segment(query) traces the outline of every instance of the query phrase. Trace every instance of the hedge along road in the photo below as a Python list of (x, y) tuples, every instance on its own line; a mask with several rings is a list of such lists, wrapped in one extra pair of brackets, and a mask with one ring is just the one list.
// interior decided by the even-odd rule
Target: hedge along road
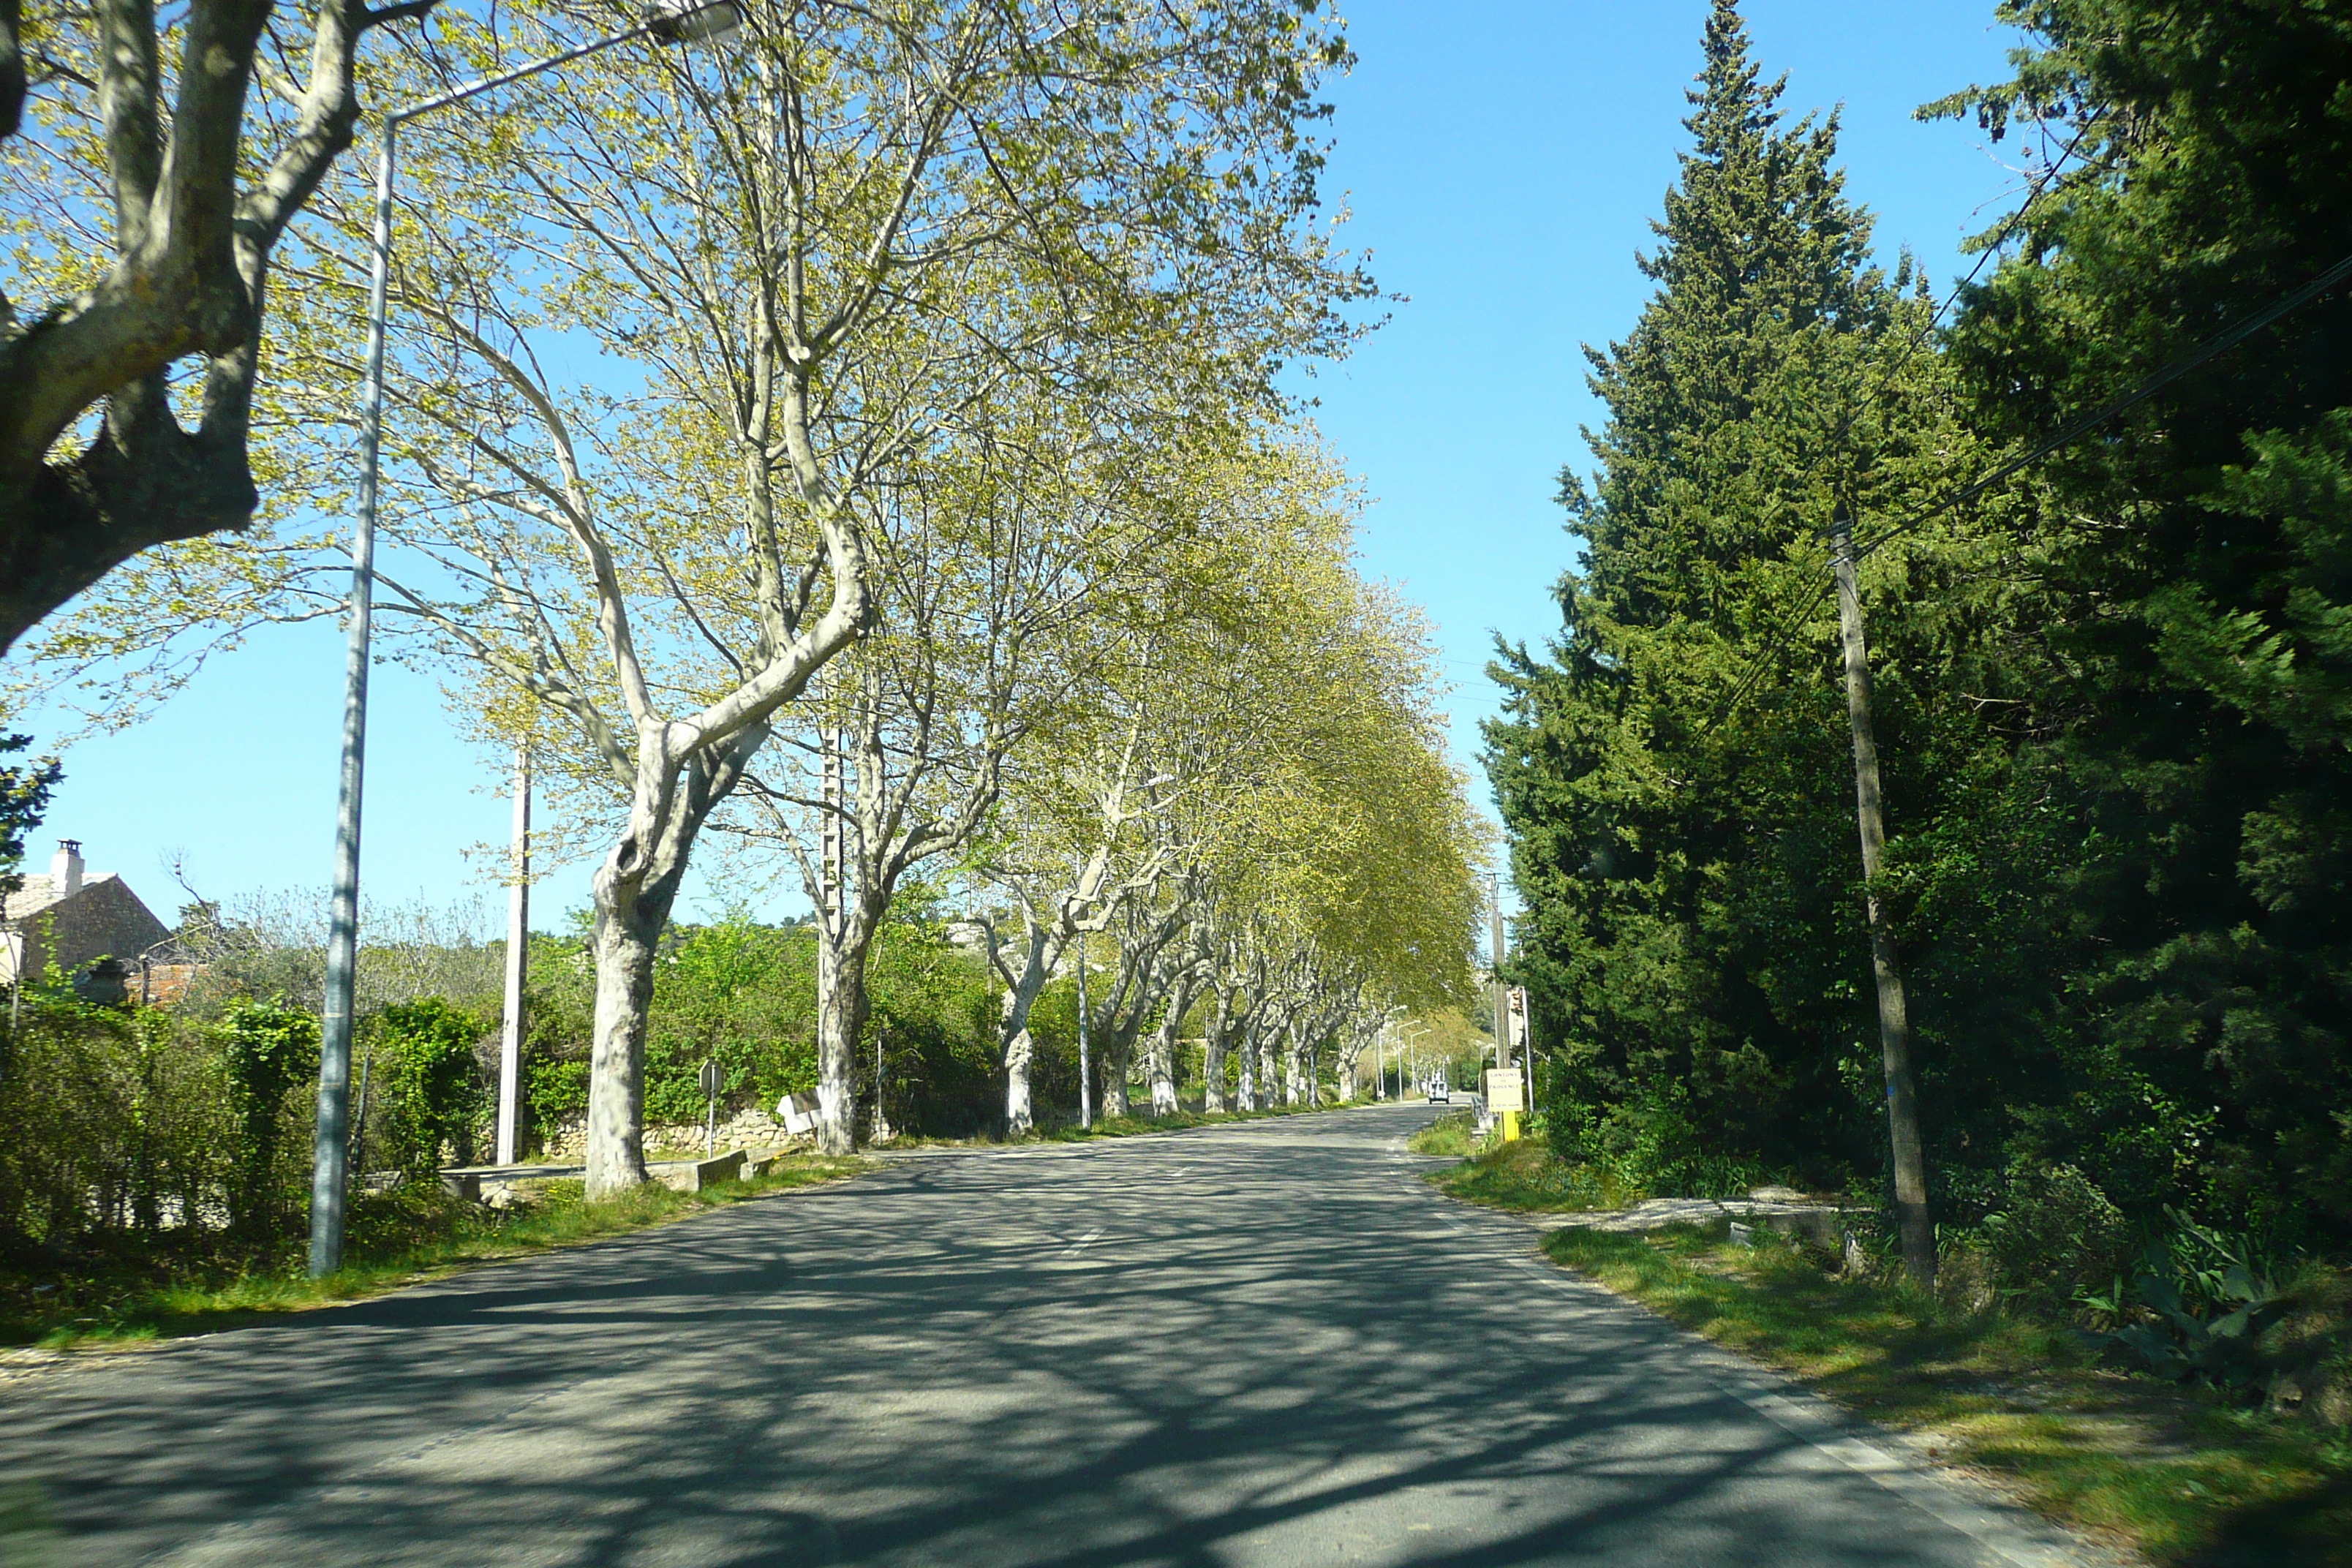
[(1534, 1260), (1532, 1228), (1433, 1194), (1401, 1142), (1430, 1111), (1402, 1105), (1147, 1138), (918, 1159), (853, 1184), (735, 1206), (689, 1223), (16, 1384), (2, 1411), (9, 1479), (39, 1478), (71, 1563), (233, 1564), (1130, 1564), (1526, 1563), (1924, 1565), (2065, 1563), (2054, 1542), (1824, 1421), (1814, 1405), (1649, 1315)]

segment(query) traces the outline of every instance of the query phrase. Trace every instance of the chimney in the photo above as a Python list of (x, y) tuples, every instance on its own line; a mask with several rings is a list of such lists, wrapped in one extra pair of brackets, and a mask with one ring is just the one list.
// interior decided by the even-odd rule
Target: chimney
[(79, 892), (82, 887), (85, 865), (78, 840), (59, 840), (59, 847), (52, 860), (50, 878), (50, 891), (53, 899), (68, 898)]

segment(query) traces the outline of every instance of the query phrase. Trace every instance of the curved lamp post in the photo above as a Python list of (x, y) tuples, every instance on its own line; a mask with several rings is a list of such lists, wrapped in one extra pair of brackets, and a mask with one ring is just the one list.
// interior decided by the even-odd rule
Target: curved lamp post
[(672, 5), (634, 27), (396, 110), (383, 121), (377, 168), (365, 367), (361, 396), (361, 472), (357, 489), (346, 662), (346, 688), (334, 871), (324, 989), (309, 1262), (312, 1276), (332, 1273), (341, 1263), (347, 1187), (350, 1059), (354, 1014), (359, 863), (373, 595), (373, 556), (379, 500), (380, 449), (396, 135), (401, 124), (572, 62), (644, 37), (676, 46), (730, 37), (741, 26), (737, 0), (711, 0), (700, 5)]

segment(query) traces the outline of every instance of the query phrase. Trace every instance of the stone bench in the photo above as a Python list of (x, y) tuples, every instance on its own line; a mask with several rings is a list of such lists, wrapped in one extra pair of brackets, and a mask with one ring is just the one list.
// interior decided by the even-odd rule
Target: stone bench
[[(442, 1184), (451, 1194), (472, 1201), (485, 1201), (499, 1207), (511, 1201), (518, 1187), (526, 1183), (584, 1178), (584, 1163), (519, 1163), (444, 1169), (439, 1174)], [(677, 1192), (693, 1193), (723, 1182), (740, 1179), (746, 1175), (747, 1152), (738, 1149), (712, 1156), (648, 1161), (648, 1177)], [(775, 1156), (766, 1157), (771, 1167)]]

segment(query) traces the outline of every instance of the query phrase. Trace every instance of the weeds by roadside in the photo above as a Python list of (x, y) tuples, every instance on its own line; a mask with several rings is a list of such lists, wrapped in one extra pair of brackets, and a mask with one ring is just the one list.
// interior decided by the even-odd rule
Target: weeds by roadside
[(1471, 1111), (1449, 1111), (1410, 1135), (1405, 1143), (1409, 1151), (1423, 1154), (1467, 1157), (1473, 1153), (1475, 1146), (1475, 1119)]
[(1407, 1141), (1409, 1148), (1423, 1153), (1463, 1155), (1462, 1164), (1431, 1173), (1428, 1179), (1449, 1195), (1490, 1207), (1533, 1212), (1578, 1212), (1625, 1205), (1640, 1194), (1627, 1192), (1603, 1172), (1555, 1159), (1547, 1141), (1539, 1134), (1481, 1148), (1473, 1138), (1475, 1123), (1468, 1112), (1444, 1116)]
[(324, 1279), (311, 1279), (290, 1249), (262, 1257), (115, 1255), (55, 1261), (40, 1272), (12, 1270), (0, 1277), (0, 1342), (37, 1342), (58, 1349), (85, 1342), (147, 1339), (232, 1327), (256, 1317), (358, 1299), (485, 1262), (560, 1248), (648, 1228), (729, 1205), (857, 1174), (874, 1164), (862, 1157), (803, 1156), (787, 1160), (767, 1176), (718, 1184), (689, 1195), (650, 1183), (608, 1203), (588, 1204), (578, 1182), (547, 1182), (511, 1209), (495, 1210), (447, 1195), (435, 1184), (415, 1184), (388, 1194), (354, 1194), (345, 1268)]

